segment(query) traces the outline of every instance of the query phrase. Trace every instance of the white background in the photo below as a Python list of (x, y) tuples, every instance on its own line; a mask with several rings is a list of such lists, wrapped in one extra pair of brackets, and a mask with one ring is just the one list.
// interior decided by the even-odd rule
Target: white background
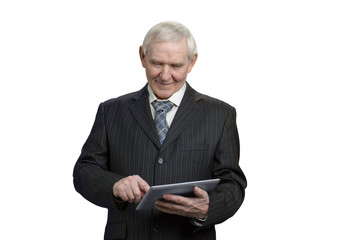
[(102, 239), (106, 220), (106, 210), (89, 203), (75, 192), (72, 183), (72, 169), (92, 126), (99, 102), (140, 89), (147, 82), (138, 57), (138, 49), (148, 28), (163, 20), (177, 20), (186, 25), (193, 33), (198, 45), (199, 59), (188, 80), (197, 91), (222, 99), (237, 108), (241, 147), (240, 164), (248, 179), (245, 202), (235, 216), (217, 227), (217, 235), (219, 240), (232, 239), (256, 240), (261, 239), (360, 239), (360, 194), (359, 190), (360, 104), (360, 8), (356, 1), (338, 0), (267, 1), (263, 0), (243, 1), (158, 1), (78, 1), (15, 1), (0, 2), (0, 102), (1, 122), (0, 126), (1, 166), (0, 172), (1, 196), (0, 201), (1, 239)]

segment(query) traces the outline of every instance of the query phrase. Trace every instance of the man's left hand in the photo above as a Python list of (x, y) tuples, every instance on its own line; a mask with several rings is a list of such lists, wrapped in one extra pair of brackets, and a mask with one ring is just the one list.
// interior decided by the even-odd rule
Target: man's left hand
[(209, 208), (209, 197), (207, 192), (198, 187), (195, 187), (194, 190), (195, 197), (185, 197), (177, 195), (167, 194), (164, 195), (162, 200), (155, 201), (155, 207), (159, 210), (166, 213), (170, 214), (174, 214), (191, 218), (203, 219), (207, 216)]

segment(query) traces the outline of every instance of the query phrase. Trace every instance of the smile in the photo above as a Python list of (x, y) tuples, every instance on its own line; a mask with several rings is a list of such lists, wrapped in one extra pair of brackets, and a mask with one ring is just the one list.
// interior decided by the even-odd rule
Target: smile
[(171, 85), (175, 83), (176, 83), (176, 81), (168, 82), (164, 82), (157, 80), (155, 80), (156, 83), (162, 85), (166, 86)]

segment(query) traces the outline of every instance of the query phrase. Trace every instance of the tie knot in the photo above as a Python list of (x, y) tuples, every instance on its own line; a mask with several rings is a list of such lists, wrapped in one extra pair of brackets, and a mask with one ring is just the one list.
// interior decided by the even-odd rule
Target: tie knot
[(155, 110), (155, 112), (161, 111), (165, 111), (166, 113), (172, 109), (174, 105), (175, 104), (170, 101), (156, 101), (152, 102), (152, 104)]

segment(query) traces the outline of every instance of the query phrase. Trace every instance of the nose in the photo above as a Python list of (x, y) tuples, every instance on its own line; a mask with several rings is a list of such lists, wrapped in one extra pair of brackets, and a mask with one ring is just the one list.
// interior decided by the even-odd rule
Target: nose
[(166, 65), (165, 64), (161, 70), (160, 75), (161, 80), (165, 81), (169, 81), (171, 78), (171, 74), (169, 66)]

